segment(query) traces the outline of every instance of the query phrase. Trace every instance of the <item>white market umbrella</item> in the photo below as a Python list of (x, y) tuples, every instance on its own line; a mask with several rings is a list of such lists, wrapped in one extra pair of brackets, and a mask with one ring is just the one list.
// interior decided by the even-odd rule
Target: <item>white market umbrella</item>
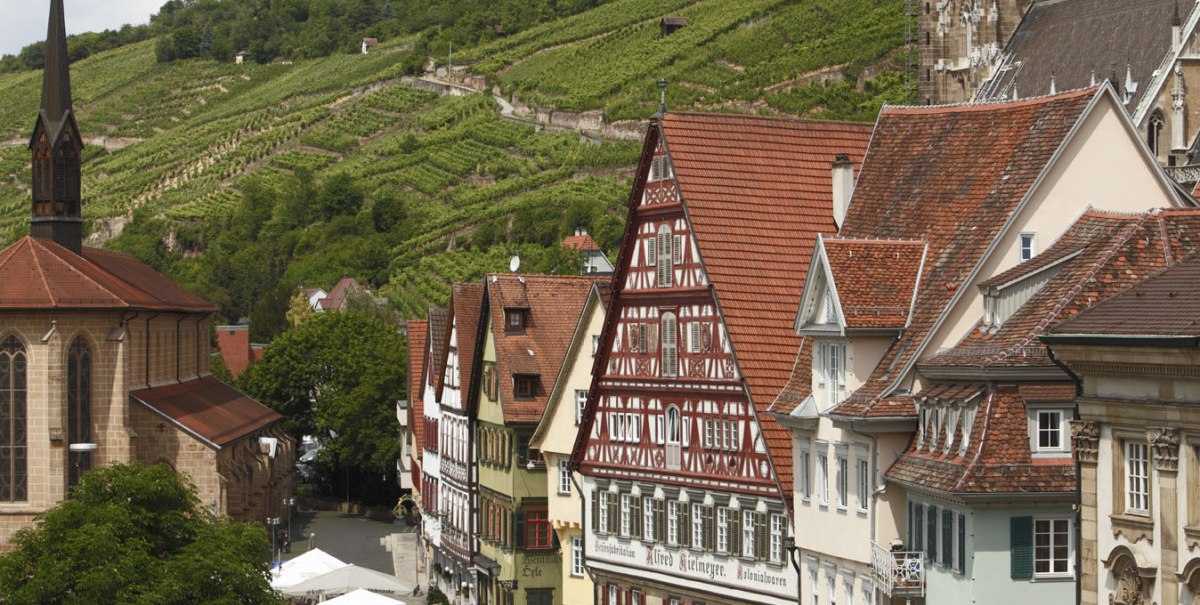
[(404, 605), (404, 602), (371, 592), (365, 589), (358, 589), (324, 602), (325, 605)]
[(292, 586), (281, 591), (287, 597), (305, 597), (344, 594), (361, 588), (375, 591), (408, 594), (414, 590), (414, 586), (400, 581), (393, 576), (369, 569), (350, 564)]
[(272, 570), (271, 587), (278, 590), (285, 589), (300, 583), (320, 576), (337, 569), (347, 566), (345, 562), (317, 548), (314, 548), (288, 561), (283, 562), (278, 568)]

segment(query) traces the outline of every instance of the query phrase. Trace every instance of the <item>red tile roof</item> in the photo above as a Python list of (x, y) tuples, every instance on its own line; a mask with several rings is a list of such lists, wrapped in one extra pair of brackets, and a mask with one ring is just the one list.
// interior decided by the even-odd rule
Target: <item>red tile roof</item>
[(829, 238), (824, 240), (824, 247), (847, 328), (904, 328), (907, 324), (924, 261), (926, 246), (923, 241), (906, 241)]
[(428, 312), (429, 332), (429, 352), (430, 358), (426, 362), (429, 366), (425, 373), (425, 380), (431, 386), (436, 386), (441, 379), (444, 369), (446, 345), (448, 341), (447, 330), (449, 315), (449, 311), (445, 308), (430, 308)]
[(328, 296), (322, 299), (318, 303), (322, 309), (329, 310), (345, 310), (348, 297), (355, 294), (365, 292), (365, 288), (353, 278), (349, 277), (342, 277), (329, 292)]
[(766, 411), (792, 377), (802, 340), (794, 331), (794, 314), (817, 234), (832, 234), (836, 229), (832, 216), (832, 163), (837, 154), (847, 154), (854, 165), (860, 165), (873, 129), (870, 124), (711, 114), (669, 113), (662, 119), (662, 130), (700, 255), (715, 292), (741, 374), (745, 377), (777, 476), (786, 498), (792, 494), (791, 434)]
[(584, 234), (568, 236), (564, 238), (560, 245), (567, 248), (584, 251), (591, 250), (598, 250), (601, 248), (590, 235), (583, 233)]
[[(520, 276), (504, 274), (485, 276), (485, 308), (490, 315), (492, 335), (495, 344), (500, 398), (505, 424), (535, 424), (541, 419), (551, 390), (559, 374), (589, 294), (596, 278), (572, 276), (528, 275)], [(528, 399), (513, 398), (514, 374), (538, 375), (539, 380), (533, 397)], [(505, 308), (528, 309), (526, 330), (520, 332), (505, 331)]]
[(1200, 209), (1171, 209), (1139, 214), (1117, 214), (1088, 211), (1056, 242), (1042, 254), (981, 284), (983, 288), (997, 288), (1050, 267), (1057, 272), (998, 328), (979, 325), (954, 347), (921, 362), (921, 368), (974, 366), (979, 367), (1054, 366), (1037, 337), (1051, 327), (1127, 290), (1145, 278), (1186, 257), (1200, 252)]
[(1101, 90), (1097, 88), (1011, 103), (912, 108), (885, 108), (881, 113), (840, 236), (849, 238), (918, 239), (928, 243), (927, 260), (909, 326), (892, 345), (863, 385), (829, 413), (843, 417), (871, 417), (910, 416), (916, 412), (906, 405), (880, 405), (922, 352), (924, 343), (1012, 214)]
[(208, 313), (216, 311), (216, 307), (145, 264), (127, 255), (87, 247), (78, 255), (52, 241), (26, 236), (0, 252), (0, 309), (121, 309)]
[(423, 400), (424, 388), (424, 365), (426, 354), (429, 321), (425, 320), (408, 321), (407, 356), (409, 367), (408, 399), (409, 405), (409, 425), (415, 436), (414, 455), (420, 459), (424, 440)]
[[(475, 360), (476, 342), (480, 333), (480, 318), (485, 287), (477, 283), (453, 283), (443, 343), (445, 343), (439, 365), (444, 369), (449, 350), (449, 341), (453, 328), (457, 338), (456, 343), (459, 362), (459, 383), (462, 395), (460, 400), (465, 405), (469, 391), (472, 385), (472, 373)], [(440, 402), (445, 376), (438, 375), (438, 398)]]
[(283, 418), (279, 414), (213, 377), (208, 376), (184, 382), (131, 391), (131, 397), (207, 443), (219, 448)]
[[(1052, 458), (1034, 458), (1031, 453), (1026, 404), (1020, 389), (1010, 386), (1003, 387), (978, 385), (931, 385), (927, 390), (960, 388), (965, 393), (977, 393), (984, 388), (965, 453), (960, 455), (961, 428), (956, 429), (947, 453), (944, 430), (930, 437), (918, 448), (918, 436), (914, 435), (908, 448), (887, 472), (887, 479), (952, 494), (993, 494), (1042, 493), (1065, 494), (1074, 492), (1076, 483), (1074, 463), (1071, 456)], [(1057, 402), (1066, 403), (1073, 400), (1074, 388), (1072, 384), (1046, 384), (1046, 388), (1069, 394)], [(940, 401), (948, 401), (953, 399), (944, 395)], [(916, 397), (922, 399), (924, 392)]]
[(253, 359), (249, 337), (249, 325), (231, 325), (229, 326), (217, 326), (214, 330), (217, 336), (218, 348), (222, 358), (234, 379), (236, 378), (250, 366)]

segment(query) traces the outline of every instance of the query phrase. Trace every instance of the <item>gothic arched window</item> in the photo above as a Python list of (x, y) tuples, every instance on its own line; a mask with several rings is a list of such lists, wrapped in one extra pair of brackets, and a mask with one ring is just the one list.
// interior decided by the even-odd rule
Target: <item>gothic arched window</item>
[[(92, 442), (91, 421), (92, 393), (91, 374), (92, 366), (90, 348), (81, 336), (74, 341), (68, 351), (67, 368), (67, 406), (68, 444), (88, 443)], [(77, 484), (80, 478), (91, 466), (91, 453), (86, 451), (68, 451), (68, 488)]]
[(1151, 152), (1155, 157), (1159, 157), (1159, 151), (1161, 136), (1164, 124), (1164, 120), (1161, 112), (1155, 112), (1148, 121), (1147, 126), (1147, 144)]
[(27, 501), (27, 442), (26, 381), (27, 362), (25, 348), (21, 341), (14, 336), (9, 336), (0, 343), (0, 501)]

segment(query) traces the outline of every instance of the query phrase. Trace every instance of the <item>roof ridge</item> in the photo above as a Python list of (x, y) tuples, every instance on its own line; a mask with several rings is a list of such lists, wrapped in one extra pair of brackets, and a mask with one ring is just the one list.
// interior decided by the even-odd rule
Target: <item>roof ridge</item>
[(956, 110), (964, 112), (975, 111), (983, 111), (999, 107), (1008, 108), (1015, 108), (1043, 104), (1059, 100), (1071, 99), (1096, 94), (1103, 89), (1103, 83), (1097, 85), (1060, 92), (1054, 94), (1029, 97), (1016, 100), (973, 101), (958, 103), (931, 105), (884, 105), (880, 111), (880, 115), (887, 113), (937, 113), (933, 110)]
[(924, 245), (928, 243), (923, 239), (891, 238), (846, 237), (842, 237), (836, 235), (823, 240), (827, 243), (833, 242), (848, 243), (877, 243), (900, 244), (913, 244)]
[(38, 251), (38, 246), (33, 245), (33, 237), (25, 237), (26, 245), (28, 245), (32, 256), (34, 260), (34, 264), (44, 288), (47, 296), (51, 301), (54, 306), (57, 306), (58, 301), (49, 285), (49, 282), (45, 274)]
[(826, 124), (860, 126), (873, 128), (874, 122), (869, 122), (846, 120), (829, 120), (809, 118), (787, 115), (765, 115), (715, 112), (673, 111), (668, 113), (664, 116), (663, 121), (672, 116), (686, 117), (745, 119), (767, 122), (803, 123), (808, 124)]

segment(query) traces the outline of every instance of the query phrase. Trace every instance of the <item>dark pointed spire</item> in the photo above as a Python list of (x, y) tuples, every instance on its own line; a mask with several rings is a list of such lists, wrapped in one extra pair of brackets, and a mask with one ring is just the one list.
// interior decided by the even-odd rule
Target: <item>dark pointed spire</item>
[(63, 0), (51, 0), (50, 13), (45, 51), (45, 62), (41, 108), (50, 122), (56, 126), (60, 124), (66, 112), (72, 109), (71, 90)]

